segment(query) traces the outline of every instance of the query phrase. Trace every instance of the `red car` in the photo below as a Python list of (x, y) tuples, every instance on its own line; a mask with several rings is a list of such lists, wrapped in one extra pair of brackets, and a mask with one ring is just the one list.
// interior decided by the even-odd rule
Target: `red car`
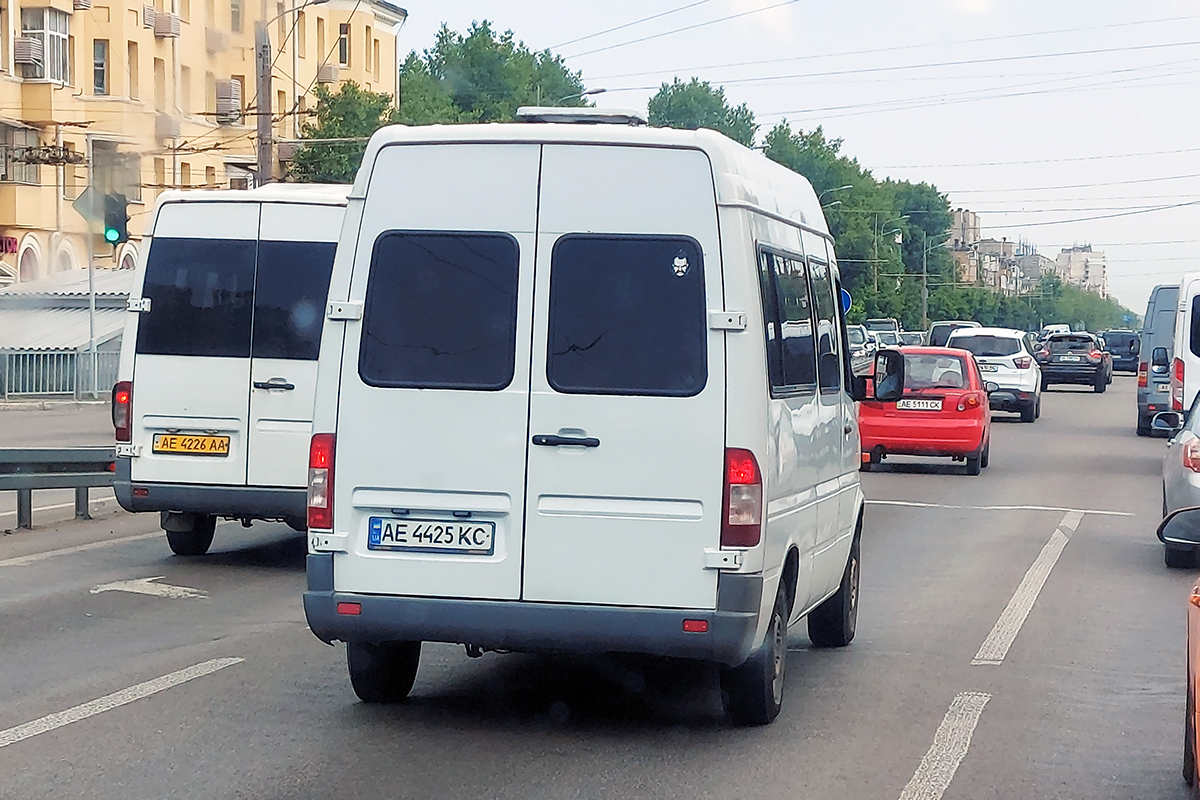
[(905, 358), (905, 385), (902, 399), (891, 403), (865, 401), (860, 404), (859, 417), (862, 447), (862, 470), (867, 471), (889, 455), (897, 454), (947, 457), (965, 461), (968, 474), (977, 475), (988, 465), (991, 420), (987, 389), (971, 353), (956, 347), (899, 347)]

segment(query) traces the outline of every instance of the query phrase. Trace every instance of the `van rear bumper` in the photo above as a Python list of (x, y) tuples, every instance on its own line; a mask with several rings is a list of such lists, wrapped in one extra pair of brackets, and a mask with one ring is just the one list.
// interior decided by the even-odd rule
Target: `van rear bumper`
[[(738, 585), (724, 592), (739, 609), (698, 610), (624, 607), (370, 595), (318, 590), (319, 574), (332, 574), (332, 555), (309, 555), (310, 590), (304, 593), (304, 607), (309, 627), (321, 641), (427, 641), (472, 644), (485, 649), (543, 652), (591, 653), (620, 652), (695, 659), (735, 666), (744, 662), (754, 650), (762, 586), (762, 576), (721, 575), (722, 583), (732, 578)], [(709, 624), (707, 633), (685, 633), (683, 620), (704, 620)], [(358, 603), (362, 610), (356, 615), (337, 614), (338, 603)]]
[[(119, 505), (129, 512), (179, 511), (235, 517), (267, 518), (272, 519), (292, 517), (302, 519), (307, 516), (307, 490), (303, 488), (235, 486), (221, 485), (132, 481), (130, 458), (117, 458), (113, 486)], [(135, 487), (140, 495), (144, 489), (144, 496), (135, 496)]]

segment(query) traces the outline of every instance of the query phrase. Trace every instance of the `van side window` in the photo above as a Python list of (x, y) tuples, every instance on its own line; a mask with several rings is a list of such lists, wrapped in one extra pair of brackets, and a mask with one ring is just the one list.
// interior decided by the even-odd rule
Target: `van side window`
[(563, 393), (691, 397), (701, 392), (707, 381), (707, 326), (703, 258), (699, 245), (693, 239), (675, 236), (601, 236), (574, 234), (561, 237), (554, 246), (551, 261), (546, 377), (552, 388)]
[(257, 243), (253, 240), (227, 240), (157, 237), (152, 240), (147, 259), (142, 297), (151, 300), (151, 311), (142, 315), (137, 327), (136, 352), (140, 354), (227, 357), (248, 357), (250, 353), (253, 290)]
[(838, 343), (840, 335), (830, 270), (826, 263), (810, 259), (809, 263), (812, 276), (812, 288), (817, 319), (818, 368), (821, 392), (839, 391), (841, 387), (841, 368)]
[(1194, 355), (1200, 356), (1200, 294), (1192, 298), (1191, 316), (1189, 330), (1189, 344), (1191, 351)]
[(265, 358), (314, 360), (318, 358), (325, 306), (336, 247), (336, 242), (260, 241), (254, 291), (252, 358)]
[(764, 250), (760, 254), (760, 279), (767, 332), (768, 365), (777, 364), (769, 373), (773, 393), (780, 394), (815, 389), (817, 378), (813, 318), (810, 299), (808, 274), (803, 260)]
[(498, 233), (434, 233), (386, 232), (377, 239), (369, 272), (359, 357), (359, 372), (363, 382), (376, 387), (475, 390), (500, 390), (508, 386), (514, 375), (519, 246), (513, 237)]

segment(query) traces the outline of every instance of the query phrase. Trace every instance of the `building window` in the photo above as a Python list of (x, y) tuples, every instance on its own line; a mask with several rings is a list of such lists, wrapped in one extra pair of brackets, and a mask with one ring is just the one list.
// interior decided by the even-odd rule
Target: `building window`
[(165, 67), (165, 60), (156, 58), (153, 62), (154, 86), (154, 107), (156, 111), (165, 112), (167, 100), (166, 97), (167, 89)]
[(288, 27), (288, 16), (287, 9), (282, 1), (276, 4), (276, 11), (278, 35), (278, 44), (276, 50), (279, 54), (286, 52), (287, 38), (289, 34)]
[(339, 63), (343, 66), (350, 66), (350, 27), (349, 23), (341, 23), (339, 26), (339, 38), (338, 43)]
[(33, 184), (39, 184), (39, 172), (38, 165), (15, 160), (16, 151), (20, 148), (39, 146), (39, 138), (36, 130), (4, 125), (0, 125), (0, 181)]
[(180, 19), (184, 21), (190, 21), (190, 0), (180, 0), (178, 7)]
[(180, 188), (191, 188), (191, 165), (187, 162), (183, 162), (180, 164), (179, 181)]
[(380, 40), (376, 38), (373, 41), (373, 72), (375, 81), (379, 81), (380, 77), (380, 66), (381, 62), (380, 53), (381, 49)]
[(21, 12), (22, 36), (40, 40), (43, 46), (43, 58), (41, 64), (21, 64), (23, 77), (29, 79), (41, 79), (64, 83), (69, 81), (70, 71), (68, 37), (69, 33), (69, 16), (65, 12), (50, 8), (23, 8)]
[[(206, 72), (205, 77), (205, 112), (209, 115), (215, 114), (216, 110), (216, 79), (214, 73), (210, 72)], [(208, 122), (214, 122), (215, 120), (210, 118)]]
[(296, 39), (296, 46), (298, 57), (302, 58), (306, 58), (306, 17), (304, 11), (298, 11), (296, 17), (295, 33)]
[(109, 74), (109, 44), (107, 40), (97, 39), (93, 41), (93, 94), (98, 95), (105, 95), (109, 94), (108, 78)]
[(187, 66), (181, 66), (180, 71), (180, 108), (185, 115), (190, 115), (192, 112), (192, 79), (191, 68)]
[(365, 75), (371, 71), (371, 65), (370, 61), (372, 50), (372, 29), (369, 25), (364, 27), (364, 32), (363, 41), (364, 47), (362, 53), (364, 59), (363, 70)]
[(286, 91), (281, 90), (277, 90), (275, 115), (277, 116), (277, 133), (280, 135), (285, 135), (287, 130), (287, 121), (291, 115), (291, 110), (288, 106)]
[(139, 75), (138, 44), (130, 40), (127, 44), (127, 71), (128, 93), (129, 97), (135, 99), (139, 97)]
[(212, 188), (216, 186), (216, 171), (215, 167), (209, 166), (205, 168), (205, 187)]
[(230, 9), (231, 29), (235, 32), (241, 32), (243, 28), (242, 9), (241, 0), (230, 0)]

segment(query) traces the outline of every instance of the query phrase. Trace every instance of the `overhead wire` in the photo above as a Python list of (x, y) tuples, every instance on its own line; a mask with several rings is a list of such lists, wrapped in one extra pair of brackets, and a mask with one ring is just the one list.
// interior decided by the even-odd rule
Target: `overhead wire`
[(698, 0), (694, 2), (630, 22), (560, 43), (549, 47), (553, 50), (573, 44), (602, 36), (676, 13), (708, 3), (711, 0)]

